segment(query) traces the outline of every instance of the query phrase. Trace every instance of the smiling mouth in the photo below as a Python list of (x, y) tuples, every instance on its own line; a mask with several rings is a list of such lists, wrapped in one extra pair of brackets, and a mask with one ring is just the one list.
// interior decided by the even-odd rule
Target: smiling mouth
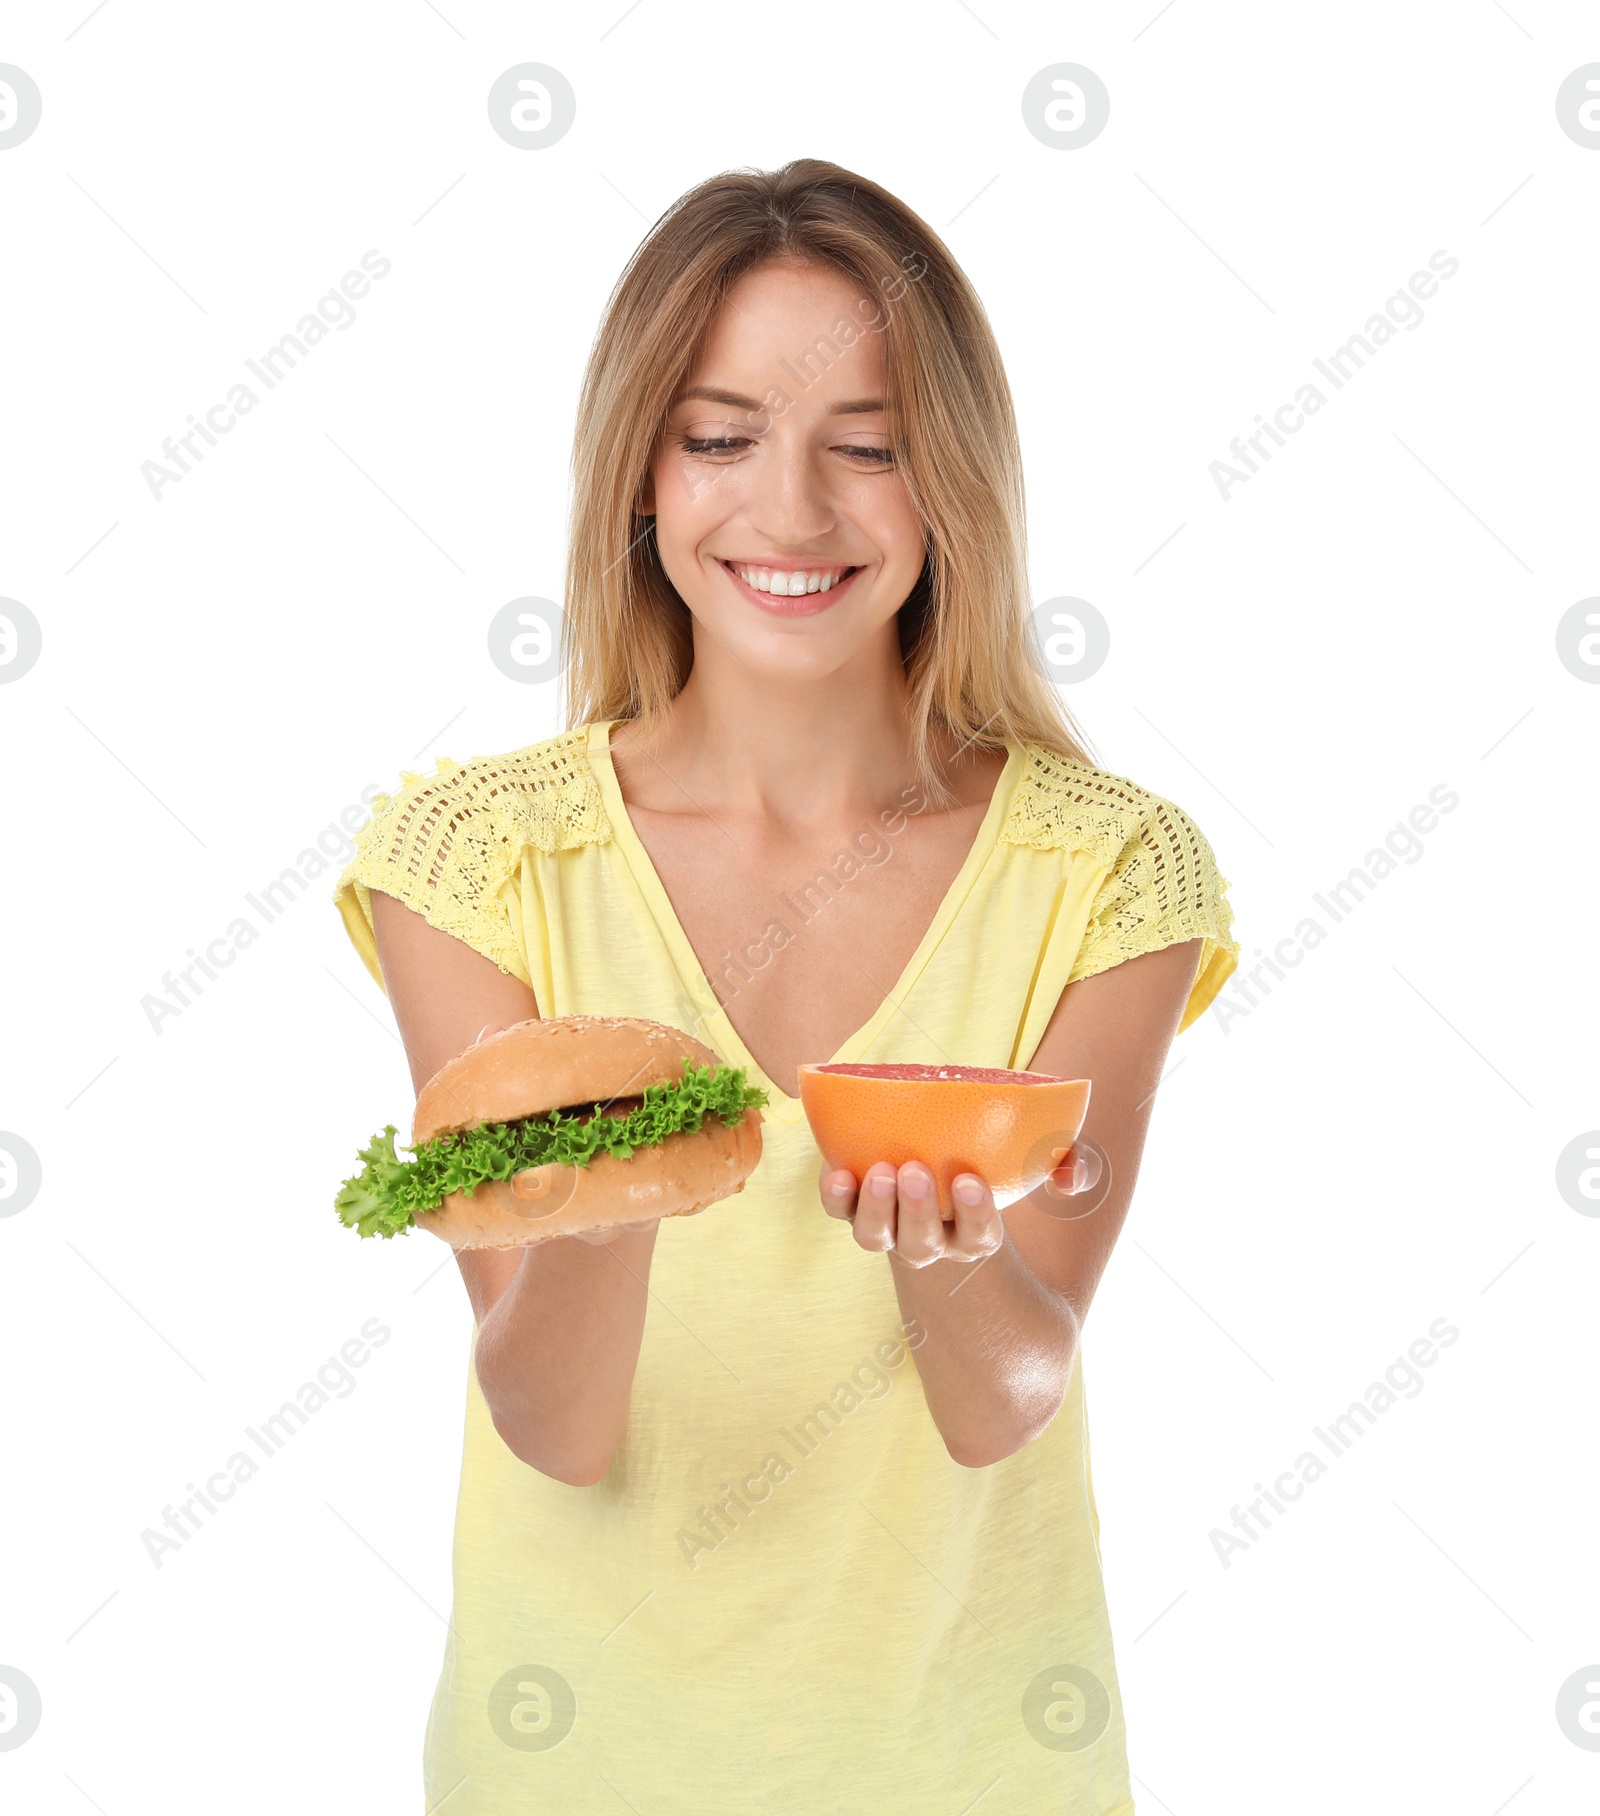
[(858, 565), (840, 564), (799, 569), (775, 568), (755, 563), (734, 562), (724, 559), (720, 563), (753, 591), (778, 599), (795, 598), (830, 592), (862, 570)]

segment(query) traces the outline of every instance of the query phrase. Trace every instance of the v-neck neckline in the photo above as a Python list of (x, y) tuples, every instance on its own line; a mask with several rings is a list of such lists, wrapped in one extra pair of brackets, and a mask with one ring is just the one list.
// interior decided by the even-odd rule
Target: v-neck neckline
[[(622, 795), (610, 748), (611, 730), (624, 719), (592, 721), (588, 726), (586, 751), (618, 847), (653, 916), (672, 957), (700, 1012), (700, 1034), (728, 1065), (744, 1068), (748, 1080), (768, 1093), (767, 1117), (786, 1126), (803, 1120), (802, 1102), (775, 1084), (749, 1050), (713, 990), (652, 860), (633, 824)], [(853, 1063), (869, 1050), (939, 947), (995, 847), (1024, 766), (1023, 746), (1007, 739), (1007, 756), (972, 844), (912, 956), (871, 1017), (824, 1063)]]

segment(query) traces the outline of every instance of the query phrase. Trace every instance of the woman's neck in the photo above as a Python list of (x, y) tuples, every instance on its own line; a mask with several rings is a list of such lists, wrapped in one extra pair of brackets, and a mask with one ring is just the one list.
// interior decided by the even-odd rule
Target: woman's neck
[(640, 758), (629, 766), (639, 804), (680, 811), (690, 799), (708, 812), (767, 817), (787, 824), (828, 823), (881, 806), (916, 781), (908, 690), (897, 660), (893, 675), (835, 675), (785, 688), (714, 662), (708, 678), (698, 664), (650, 736), (619, 726), (613, 748), (638, 751)]

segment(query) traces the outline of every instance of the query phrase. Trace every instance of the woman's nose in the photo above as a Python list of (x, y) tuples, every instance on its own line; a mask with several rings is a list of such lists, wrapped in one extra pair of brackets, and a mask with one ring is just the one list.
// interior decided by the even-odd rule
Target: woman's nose
[(829, 533), (837, 522), (838, 512), (828, 475), (804, 448), (774, 448), (760, 464), (747, 500), (747, 513), (753, 530), (774, 544), (770, 552), (777, 553), (785, 546), (803, 546)]

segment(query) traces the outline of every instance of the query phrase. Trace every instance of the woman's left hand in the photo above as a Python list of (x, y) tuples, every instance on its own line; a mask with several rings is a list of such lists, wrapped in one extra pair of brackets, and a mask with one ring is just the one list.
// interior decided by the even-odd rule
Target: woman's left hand
[(941, 1259), (972, 1263), (987, 1259), (1005, 1242), (1005, 1228), (988, 1183), (974, 1173), (957, 1174), (952, 1184), (954, 1221), (941, 1219), (932, 1171), (921, 1162), (908, 1161), (897, 1169), (887, 1161), (872, 1164), (859, 1184), (848, 1170), (823, 1170), (818, 1183), (827, 1214), (851, 1223), (857, 1244), (876, 1252), (892, 1251), (905, 1264), (919, 1269)]

